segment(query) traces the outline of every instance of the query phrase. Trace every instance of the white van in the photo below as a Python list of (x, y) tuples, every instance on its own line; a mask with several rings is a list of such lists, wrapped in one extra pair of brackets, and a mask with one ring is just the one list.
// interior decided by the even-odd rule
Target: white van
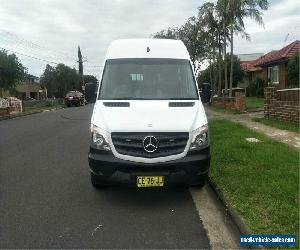
[(207, 120), (204, 109), (199, 97), (198, 90), (187, 49), (181, 41), (165, 39), (126, 39), (113, 41), (108, 49), (91, 121), (91, 143), (88, 157), (91, 175), (91, 181), (94, 187), (100, 187), (112, 184), (126, 184), (138, 187), (162, 187), (167, 185), (179, 183), (183, 184), (203, 186), (208, 176), (210, 161)]

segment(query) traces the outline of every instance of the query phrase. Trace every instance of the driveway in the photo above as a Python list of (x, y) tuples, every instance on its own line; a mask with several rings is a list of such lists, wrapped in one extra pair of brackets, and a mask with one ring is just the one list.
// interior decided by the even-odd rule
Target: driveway
[(150, 189), (140, 190), (121, 187), (111, 187), (101, 190), (95, 190), (90, 184), (87, 156), (90, 136), (89, 131), (90, 121), (93, 105), (82, 107), (42, 113), (0, 122), (0, 248), (205, 248), (232, 247), (237, 246), (237, 231), (233, 224), (226, 216), (214, 193), (207, 187), (202, 190), (192, 190), (192, 195), (188, 188), (181, 187), (160, 190)]

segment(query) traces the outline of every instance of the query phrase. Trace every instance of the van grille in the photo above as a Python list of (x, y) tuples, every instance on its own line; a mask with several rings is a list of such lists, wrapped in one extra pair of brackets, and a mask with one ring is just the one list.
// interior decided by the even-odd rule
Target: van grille
[[(177, 132), (151, 133), (139, 132), (135, 133), (121, 132), (112, 132), (111, 137), (112, 137), (112, 141), (117, 152), (124, 155), (147, 158), (153, 158), (162, 157), (179, 154), (183, 152), (187, 144), (189, 137), (189, 133), (185, 132)], [(153, 143), (157, 142), (157, 149), (153, 152), (147, 152), (144, 147), (143, 142), (147, 136), (149, 140), (149, 136), (154, 139)]]

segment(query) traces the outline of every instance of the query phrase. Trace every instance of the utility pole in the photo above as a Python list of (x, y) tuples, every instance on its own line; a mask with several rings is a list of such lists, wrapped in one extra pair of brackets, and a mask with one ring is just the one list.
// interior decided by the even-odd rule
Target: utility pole
[(84, 81), (83, 68), (83, 63), (82, 56), (80, 48), (80, 46), (78, 46), (78, 56), (79, 70), (79, 74), (81, 78), (82, 82), (82, 89), (84, 92), (85, 85)]

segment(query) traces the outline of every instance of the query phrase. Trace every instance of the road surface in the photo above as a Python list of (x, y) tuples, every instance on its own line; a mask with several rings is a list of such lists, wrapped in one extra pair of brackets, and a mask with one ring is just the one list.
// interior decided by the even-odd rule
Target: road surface
[(111, 187), (101, 190), (96, 190), (91, 186), (87, 158), (90, 136), (89, 131), (90, 121), (93, 105), (88, 106), (47, 112), (0, 122), (0, 248), (210, 248), (211, 245), (190, 192), (188, 188), (173, 188), (162, 190), (147, 189), (143, 190), (121, 187)]

